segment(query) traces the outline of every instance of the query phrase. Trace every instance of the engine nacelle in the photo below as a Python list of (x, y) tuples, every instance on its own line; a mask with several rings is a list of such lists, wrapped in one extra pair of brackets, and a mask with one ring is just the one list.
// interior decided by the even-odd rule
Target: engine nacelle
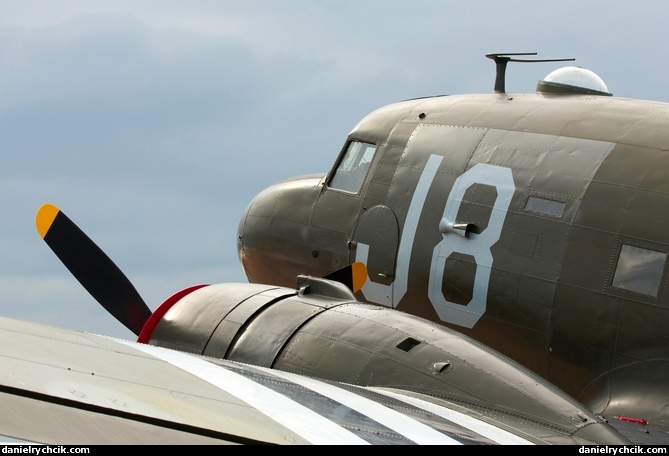
[(360, 385), (409, 390), (476, 408), (489, 417), (500, 414), (517, 418), (520, 423), (529, 420), (542, 428), (546, 426), (563, 439), (565, 434), (602, 432), (601, 420), (545, 381), (506, 357), (453, 330), (390, 308), (360, 303), (344, 285), (328, 280), (299, 276), (297, 289), (254, 284), (223, 284), (192, 287), (176, 294), (163, 303), (146, 324), (140, 335), (139, 342), (316, 377)]

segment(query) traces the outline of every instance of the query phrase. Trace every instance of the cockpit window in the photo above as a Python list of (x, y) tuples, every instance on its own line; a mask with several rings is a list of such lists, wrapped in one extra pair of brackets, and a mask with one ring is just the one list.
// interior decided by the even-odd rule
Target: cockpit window
[(358, 141), (351, 141), (348, 145), (347, 149), (330, 181), (329, 187), (354, 193), (359, 192), (377, 148), (376, 145)]

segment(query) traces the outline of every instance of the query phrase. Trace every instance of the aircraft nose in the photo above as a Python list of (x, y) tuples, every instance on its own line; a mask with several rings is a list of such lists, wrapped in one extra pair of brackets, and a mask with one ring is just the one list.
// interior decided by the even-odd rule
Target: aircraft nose
[(303, 273), (304, 265), (311, 261), (311, 250), (309, 246), (309, 221), (318, 197), (324, 175), (303, 176), (280, 182), (261, 191), (250, 203), (242, 216), (238, 227), (237, 246), (240, 262), (248, 280), (253, 283), (258, 283), (294, 287), (297, 275)]

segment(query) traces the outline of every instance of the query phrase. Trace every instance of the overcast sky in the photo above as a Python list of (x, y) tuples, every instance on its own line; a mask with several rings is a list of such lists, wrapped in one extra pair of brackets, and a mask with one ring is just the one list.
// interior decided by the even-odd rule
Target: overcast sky
[[(36, 210), (47, 201), (60, 207), (118, 264), (153, 310), (172, 293), (192, 284), (246, 281), (237, 257), (235, 236), (240, 215), (253, 196), (268, 185), (291, 176), (328, 171), (350, 130), (367, 112), (395, 101), (427, 95), (492, 92), (495, 65), (483, 55), (493, 52), (537, 52), (540, 58), (569, 57), (602, 77), (614, 95), (669, 102), (669, 4), (666, 0), (626, 2), (596, 1), (412, 1), (374, 0), (158, 1), (0, 0), (0, 260), (0, 315), (120, 337), (135, 338), (88, 295), (38, 235), (34, 223)], [(534, 91), (537, 81), (564, 64), (512, 64), (507, 71), (507, 91)]]

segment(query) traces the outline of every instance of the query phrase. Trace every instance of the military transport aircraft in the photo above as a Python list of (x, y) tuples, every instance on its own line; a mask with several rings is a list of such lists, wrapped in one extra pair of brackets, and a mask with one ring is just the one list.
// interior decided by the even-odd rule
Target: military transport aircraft
[(330, 173), (287, 180), (266, 189), (253, 200), (239, 222), (238, 254), (250, 283), (198, 285), (179, 291), (151, 312), (130, 282), (103, 251), (57, 207), (47, 203), (36, 212), (37, 232), (93, 297), (139, 337), (130, 342), (0, 318), (0, 405), (0, 436), (43, 443), (362, 443), (597, 444), (666, 443), (669, 369), (666, 284), (667, 218), (657, 211), (669, 194), (663, 168), (669, 146), (669, 104), (614, 98), (598, 75), (579, 67), (563, 67), (539, 82), (535, 93), (506, 94), (504, 85), (507, 62), (528, 62), (519, 54), (490, 54), (498, 69), (493, 94), (444, 96), (403, 101), (373, 112), (352, 129)]
[(264, 190), (249, 206), (239, 226), (238, 250), (249, 281), (285, 285), (292, 283), (296, 274), (321, 275), (357, 260), (367, 265), (370, 279), (356, 296), (362, 301), (376, 303), (445, 324), (513, 358), (598, 413), (614, 415), (665, 430), (669, 429), (669, 212), (669, 104), (613, 97), (603, 80), (587, 69), (571, 66), (558, 69), (539, 82), (534, 93), (505, 93), (505, 72), (508, 62), (528, 62), (519, 54), (489, 54), (498, 67), (493, 94), (444, 96), (409, 100), (381, 108), (362, 119), (350, 133), (332, 170), (325, 175), (291, 179)]

